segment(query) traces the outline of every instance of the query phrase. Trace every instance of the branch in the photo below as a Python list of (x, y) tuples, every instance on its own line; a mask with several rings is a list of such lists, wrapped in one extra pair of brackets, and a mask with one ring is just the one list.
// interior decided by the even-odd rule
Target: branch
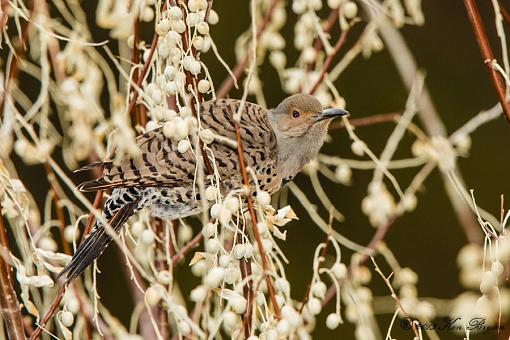
[(174, 268), (188, 253), (199, 245), (203, 239), (203, 235), (200, 231), (198, 234), (183, 247), (181, 248), (179, 252), (172, 257), (172, 264)]
[[(401, 113), (384, 113), (382, 114), (378, 114), (366, 117), (353, 119), (349, 119), (349, 123), (354, 127), (363, 127), (382, 123), (393, 122), (397, 122), (401, 117)], [(332, 130), (343, 129), (346, 127), (343, 121), (339, 120), (341, 121), (336, 121), (331, 124), (329, 129)]]
[[(326, 23), (326, 25), (323, 31), (329, 34), (332, 30), (337, 22), (338, 22), (339, 10), (332, 9)], [(317, 37), (315, 42), (314, 47), (316, 54), (323, 48), (323, 44), (322, 40), (318, 37)], [(307, 66), (307, 71), (312, 71), (314, 63), (309, 63)]]
[(67, 288), (68, 284), (69, 283), (64, 283), (60, 288), (54, 301), (50, 308), (43, 318), (37, 326), (37, 327), (30, 337), (29, 340), (34, 340), (39, 338), (42, 331), (44, 327), (45, 327), (49, 320), (54, 314), (60, 303), (61, 302)]
[[(93, 224), (95, 220), (95, 215), (92, 213), (90, 213), (88, 218), (87, 221), (82, 238), (82, 242), (84, 240), (86, 236), (90, 233)], [(97, 192), (93, 203), (93, 207), (97, 210), (99, 206), (103, 196), (103, 191), (101, 190)]]
[[(165, 238), (165, 222), (157, 217), (154, 221), (155, 227), (154, 231), (157, 236), (158, 241), (156, 243), (155, 258), (158, 272), (163, 270), (168, 271), (169, 267), (165, 257), (166, 249), (165, 243), (170, 241)], [(158, 325), (161, 336), (163, 340), (169, 339), (170, 333), (168, 315), (167, 311), (165, 309), (164, 304), (160, 302), (157, 305), (157, 311)], [(164, 285), (165, 289), (169, 289), (168, 285)]]
[(464, 0), (467, 12), (482, 55), (494, 88), (504, 111), (507, 122), (510, 122), (510, 106), (506, 98), (506, 90), (504, 82), (502, 78), (494, 68), (492, 63), (495, 59), (494, 55), (487, 37), (487, 35), (475, 0)]
[(500, 11), (503, 17), (504, 21), (508, 24), (510, 24), (510, 13), (505, 8), (500, 5), (499, 8), (500, 6)]
[[(368, 258), (374, 256), (379, 245), (384, 239), (387, 233), (396, 220), (398, 216), (393, 216), (385, 224), (378, 228), (376, 232), (366, 248), (370, 249), (372, 253), (368, 254), (360, 253), (359, 262), (358, 260), (357, 265), (360, 265), (367, 261)], [(334, 284), (329, 287), (329, 288), (322, 302), (323, 307), (327, 305), (335, 296), (337, 292)], [(348, 269), (349, 274), (352, 270), (352, 264)]]
[[(257, 224), (257, 218), (254, 206), (251, 190), (247, 196), (248, 208), (252, 222), (252, 227), (262, 261), (262, 264), (269, 293), (277, 318), (280, 319), (280, 311), (278, 303), (277, 304), (271, 277), (267, 275), (269, 266), (267, 257)], [(248, 188), (250, 187), (250, 183), (246, 168), (246, 164), (244, 154), (239, 123), (236, 120), (235, 124), (237, 145), (237, 149), (242, 177), (244, 186)]]
[(329, 70), (332, 64), (334, 59), (345, 44), (349, 30), (344, 30), (339, 39), (335, 45), (333, 51), (326, 59), (322, 67), (321, 72), (318, 78), (315, 83), (312, 87), (309, 93), (314, 94), (321, 84), (326, 74)]
[(10, 274), (11, 269), (6, 260), (10, 255), (10, 254), (7, 236), (2, 216), (0, 216), (0, 245), (1, 249), (0, 256), (0, 310), (1, 319), (4, 321), (9, 339), (16, 340), (25, 339), (25, 336), (20, 309), (17, 298), (17, 296), (12, 284), (12, 279)]

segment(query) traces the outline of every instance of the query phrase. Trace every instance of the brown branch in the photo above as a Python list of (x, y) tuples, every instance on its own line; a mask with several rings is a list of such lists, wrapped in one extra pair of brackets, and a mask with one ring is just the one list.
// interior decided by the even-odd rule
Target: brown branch
[[(271, 278), (268, 274), (269, 266), (267, 257), (257, 224), (257, 218), (254, 206), (251, 190), (247, 197), (248, 207), (252, 222), (252, 228), (258, 247), (260, 255), (262, 260), (262, 264), (267, 285), (272, 304), (277, 318), (280, 319), (280, 309), (278, 304), (276, 301), (275, 293)], [(239, 123), (237, 121), (235, 124), (238, 158), (239, 156), (240, 169), (244, 186), (248, 188), (250, 187), (250, 183), (246, 167)]]
[[(132, 69), (133, 67), (132, 82), (133, 84), (137, 84), (140, 77), (140, 70), (134, 67), (139, 64), (140, 60), (140, 53), (138, 48), (140, 41), (140, 28), (141, 24), (139, 16), (136, 16), (134, 24), (133, 34), (134, 38), (134, 44), (132, 52)], [(139, 125), (145, 127), (147, 120), (147, 116), (144, 110), (144, 106), (140, 105), (136, 105), (137, 103), (135, 102), (135, 125)], [(132, 84), (131, 90), (137, 92)]]
[[(393, 122), (398, 122), (401, 117), (401, 113), (384, 113), (382, 114), (378, 114), (366, 117), (353, 119), (349, 119), (349, 123), (354, 127), (363, 127), (382, 123)], [(340, 120), (341, 121), (336, 121), (331, 124), (329, 129), (331, 130), (342, 129), (346, 128), (344, 122)]]
[(199, 245), (203, 239), (203, 235), (200, 231), (198, 234), (183, 247), (180, 250), (177, 254), (172, 257), (172, 264), (174, 268), (188, 253)]
[(500, 11), (504, 20), (507, 24), (510, 24), (510, 13), (505, 8), (501, 6), (501, 4), (499, 5)]
[[(164, 270), (168, 272), (169, 266), (165, 258), (165, 245), (168, 240), (165, 240), (165, 225), (164, 221), (160, 219), (155, 219), (155, 233), (157, 236), (158, 241), (156, 247), (156, 253), (155, 257), (157, 264), (157, 269), (160, 271)], [(157, 306), (158, 324), (162, 339), (169, 339), (170, 336), (169, 331), (169, 327), (168, 314), (164, 307), (162, 302), (159, 302)], [(168, 290), (168, 285), (164, 287)]]
[[(273, 0), (270, 6), (265, 15), (263, 20), (258, 29), (256, 35), (257, 41), (261, 36), (267, 27), (272, 17), (274, 11), (279, 1), (280, 0)], [(225, 97), (231, 90), (234, 85), (234, 80), (232, 76), (228, 75), (222, 83), (219, 88), (216, 92), (216, 97), (221, 98)], [(235, 78), (238, 82), (241, 79), (250, 59), (251, 58), (248, 52), (245, 57), (234, 67), (233, 72)]]
[(510, 106), (506, 98), (506, 90), (503, 78), (494, 67), (492, 63), (495, 58), (489, 42), (487, 36), (477, 5), (475, 0), (464, 0), (467, 12), (482, 55), (484, 64), (487, 66), (487, 70), (492, 83), (505, 114), (506, 119), (510, 124)]
[(34, 333), (32, 333), (29, 339), (30, 340), (34, 340), (39, 338), (43, 329), (54, 314), (60, 303), (64, 295), (68, 285), (68, 283), (64, 283), (60, 288), (54, 301), (47, 312), (43, 318), (39, 323), (37, 328), (35, 329)]
[[(247, 307), (242, 319), (243, 319), (243, 326), (246, 339), (250, 336), (251, 330), (252, 307), (253, 299), (253, 281), (251, 278), (252, 272), (251, 263), (251, 259), (247, 259), (244, 257), (240, 259), (239, 265), (241, 273), (242, 281), (246, 280), (246, 284), (244, 284), (243, 289), (243, 295), (247, 302)], [(243, 235), (245, 234), (245, 224), (243, 224), (241, 232), (238, 233), (237, 238), (239, 244), (244, 243)]]
[[(15, 48), (14, 54), (14, 58), (11, 63), (9, 69), (8, 75), (4, 85), (4, 93), (0, 97), (0, 119), (2, 118), (5, 107), (5, 102), (9, 95), (11, 87), (13, 82), (15, 82), (19, 74), (20, 68), (20, 64), (25, 57), (26, 52), (27, 48), (26, 48), (28, 40), (28, 32), (31, 26), (31, 20), (23, 22), (21, 26), (21, 38), (18, 42), (18, 44)], [(30, 17), (34, 16), (34, 2), (33, 0), (29, 2), (29, 9)], [(7, 14), (2, 19), (6, 25), (8, 19)], [(2, 8), (7, 7), (2, 0)], [(3, 31), (3, 24), (1, 28)]]
[(321, 72), (318, 78), (315, 83), (312, 87), (309, 93), (314, 94), (321, 84), (326, 74), (329, 70), (332, 64), (334, 59), (337, 55), (346, 42), (349, 29), (343, 31), (332, 52), (326, 59), (322, 67)]
[(10, 254), (7, 235), (2, 215), (0, 217), (0, 299), (0, 312), (1, 318), (5, 324), (7, 332), (8, 338), (15, 340), (25, 339), (25, 335), (20, 308), (15, 290), (12, 283), (11, 273), (11, 269), (6, 259), (10, 257)]
[[(326, 24), (323, 30), (324, 32), (329, 34), (331, 32), (335, 25), (338, 21), (339, 14), (339, 10), (332, 9), (330, 13), (327, 20)], [(316, 54), (323, 48), (323, 44), (322, 40), (318, 37), (317, 37), (315, 42), (314, 47)], [(309, 63), (307, 66), (307, 71), (311, 71), (314, 63)]]
[[(89, 215), (84, 231), (82, 238), (82, 242), (85, 238), (90, 232), (92, 228), (93, 224), (95, 220), (95, 215), (92, 211)], [(101, 190), (97, 191), (93, 204), (94, 209), (98, 209), (99, 206), (103, 196), (103, 191)]]

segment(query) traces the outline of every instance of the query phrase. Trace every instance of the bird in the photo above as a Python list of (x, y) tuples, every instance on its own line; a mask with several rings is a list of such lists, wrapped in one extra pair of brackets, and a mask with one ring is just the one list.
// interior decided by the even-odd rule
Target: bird
[[(324, 142), (330, 122), (337, 117), (348, 115), (347, 111), (337, 108), (324, 109), (316, 98), (307, 94), (294, 94), (284, 99), (275, 109), (269, 110), (256, 104), (234, 99), (220, 99), (202, 102), (199, 112), (201, 128), (212, 130), (213, 134), (236, 140), (235, 113), (241, 112), (239, 126), (246, 164), (255, 172), (260, 189), (272, 194), (294, 178), (318, 153)], [(152, 216), (170, 220), (187, 217), (201, 212), (201, 197), (196, 192), (194, 178), (197, 158), (191, 149), (181, 153), (178, 149), (178, 142), (165, 136), (164, 127), (158, 127), (139, 136), (136, 141), (140, 151), (138, 156), (124, 156), (120, 161), (114, 162), (114, 154), (102, 161), (90, 164), (78, 170), (87, 170), (98, 167), (102, 167), (102, 177), (79, 184), (78, 189), (84, 192), (113, 189), (105, 203), (101, 214), (118, 234), (125, 222), (135, 213), (145, 208), (151, 209)], [(102, 223), (98, 220), (87, 238), (80, 244), (69, 263), (62, 270), (56, 278), (64, 276), (67, 283), (79, 276), (93, 261), (99, 257), (112, 240)], [(208, 145), (214, 156), (208, 159), (215, 164), (220, 180), (220, 192), (224, 195), (233, 190), (242, 188), (242, 180), (237, 150), (234, 146), (215, 140)]]

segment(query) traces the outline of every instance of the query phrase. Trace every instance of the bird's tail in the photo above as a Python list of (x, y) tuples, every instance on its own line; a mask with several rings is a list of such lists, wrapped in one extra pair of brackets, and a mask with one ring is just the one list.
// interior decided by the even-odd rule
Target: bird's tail
[[(100, 221), (97, 221), (91, 233), (80, 245), (73, 256), (71, 262), (57, 275), (57, 279), (66, 274), (66, 282), (69, 282), (80, 275), (94, 260), (98, 258), (107, 247), (112, 240), (112, 236), (109, 235), (106, 229)], [(124, 224), (139, 208), (140, 198), (136, 197), (130, 202), (124, 202), (119, 206), (116, 198), (112, 195), (106, 203), (105, 206), (104, 216), (108, 219), (110, 216), (109, 224), (118, 234)]]

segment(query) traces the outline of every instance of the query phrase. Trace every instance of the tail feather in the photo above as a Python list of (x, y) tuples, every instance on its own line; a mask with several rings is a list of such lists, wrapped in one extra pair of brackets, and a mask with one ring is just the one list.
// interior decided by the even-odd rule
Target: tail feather
[(79, 168), (73, 171), (76, 173), (89, 170), (100, 167), (110, 167), (112, 162), (110, 161), (98, 161), (91, 163)]
[[(80, 275), (94, 260), (98, 258), (111, 242), (112, 238), (101, 224), (98, 222), (89, 236), (78, 248), (69, 264), (57, 275), (57, 279), (66, 274), (66, 282), (69, 282)], [(123, 225), (135, 211), (138, 205), (139, 201), (137, 198), (135, 201), (125, 204), (117, 211), (109, 222), (109, 223), (116, 232), (119, 233)]]
[(115, 183), (111, 183), (102, 178), (98, 178), (100, 179), (87, 181), (80, 184), (79, 184), (77, 188), (81, 191), (86, 192), (88, 192), (113, 188), (117, 186)]

